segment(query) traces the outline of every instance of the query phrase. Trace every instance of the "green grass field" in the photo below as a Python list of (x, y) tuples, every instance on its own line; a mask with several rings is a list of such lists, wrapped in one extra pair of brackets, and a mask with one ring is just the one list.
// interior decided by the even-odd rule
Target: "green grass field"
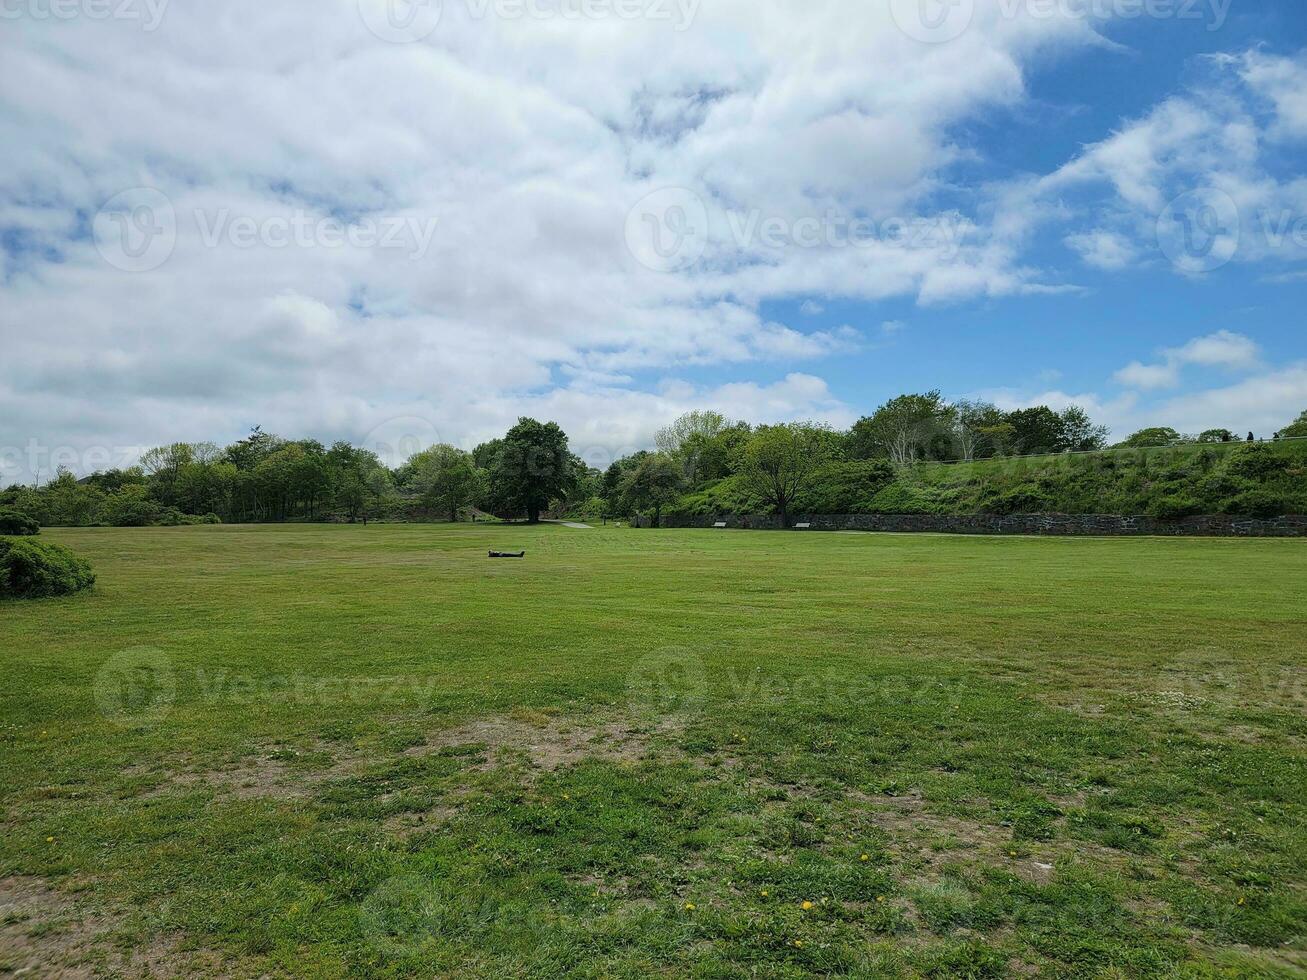
[[(375, 525), (49, 530), (42, 535), (92, 559), (100, 583), (79, 598), (0, 605), (0, 974), (68, 975), (475, 976), (1300, 976), (1307, 967), (1307, 766), (1304, 762), (1307, 546), (1296, 540), (1090, 540)], [(487, 561), (488, 548), (522, 548), (527, 561)]]

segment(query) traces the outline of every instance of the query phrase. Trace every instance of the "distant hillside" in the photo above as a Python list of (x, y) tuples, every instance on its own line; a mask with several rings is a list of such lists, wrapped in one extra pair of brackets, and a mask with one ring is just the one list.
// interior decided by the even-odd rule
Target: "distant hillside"
[[(1163, 518), (1222, 513), (1265, 516), (1307, 512), (1307, 438), (1268, 443), (1187, 445), (1167, 448), (1105, 450), (1091, 453), (981, 460), (969, 463), (925, 463), (896, 468), (885, 461), (838, 462), (825, 465), (794, 507), (794, 513), (977, 514), (1047, 513), (1148, 515)], [(684, 497), (668, 512), (701, 516), (714, 513), (757, 513), (767, 510), (738, 477), (730, 477)]]

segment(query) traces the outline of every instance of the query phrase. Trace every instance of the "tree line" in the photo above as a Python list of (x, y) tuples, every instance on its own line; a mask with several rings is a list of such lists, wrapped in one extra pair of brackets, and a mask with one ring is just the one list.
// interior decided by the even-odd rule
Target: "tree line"
[[(136, 466), (97, 472), (80, 480), (64, 470), (42, 488), (12, 486), (0, 492), (0, 504), (49, 525), (133, 526), (192, 523), (490, 518), (540, 520), (543, 516), (576, 513), (625, 517), (644, 513), (656, 522), (664, 512), (741, 512), (766, 508), (787, 518), (799, 508), (809, 513), (850, 513), (895, 506), (909, 512), (922, 501), (916, 464), (1087, 452), (1107, 447), (1107, 430), (1076, 405), (1057, 413), (1046, 405), (1006, 412), (985, 402), (945, 400), (938, 391), (897, 396), (843, 432), (813, 421), (757, 426), (710, 411), (692, 411), (657, 432), (654, 448), (621, 458), (600, 472), (572, 453), (566, 433), (555, 423), (523, 418), (504, 435), (465, 451), (444, 443), (420, 451), (392, 470), (373, 451), (339, 441), (328, 447), (313, 439), (288, 440), (256, 428), (245, 438), (222, 448), (212, 443), (177, 443), (147, 451)], [(1134, 434), (1120, 446), (1137, 448), (1234, 441), (1234, 433), (1217, 429), (1189, 439), (1170, 429), (1152, 428)], [(1276, 436), (1307, 435), (1306, 412)], [(978, 499), (974, 506), (1001, 506)]]

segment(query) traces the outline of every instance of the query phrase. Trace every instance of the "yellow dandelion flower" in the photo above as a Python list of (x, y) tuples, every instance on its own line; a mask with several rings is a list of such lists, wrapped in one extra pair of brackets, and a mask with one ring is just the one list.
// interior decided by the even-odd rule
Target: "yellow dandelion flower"
[(760, 893), (761, 897), (765, 898), (769, 897), (769, 893), (767, 889), (763, 889)]
[(865, 862), (869, 861), (869, 855), (865, 853), (860, 855), (860, 861)]
[(804, 901), (800, 907), (804, 910), (809, 910), (813, 908), (813, 903), (810, 901)]
[(797, 948), (801, 948), (803, 945), (802, 941), (797, 939), (793, 941), (793, 945)]
[(696, 907), (694, 903), (689, 903), (687, 902), (684, 907), (687, 910), (695, 910)]
[(48, 836), (46, 839), (47, 844), (48, 843), (52, 843), (56, 840), (53, 836)]
[(876, 901), (879, 903), (883, 903), (885, 900), (884, 896), (877, 896)]

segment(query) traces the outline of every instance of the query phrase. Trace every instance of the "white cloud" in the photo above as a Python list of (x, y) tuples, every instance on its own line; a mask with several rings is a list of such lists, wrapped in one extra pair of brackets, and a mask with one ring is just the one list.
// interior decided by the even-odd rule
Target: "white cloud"
[(1220, 367), (1233, 370), (1256, 367), (1260, 357), (1260, 347), (1250, 338), (1224, 329), (1213, 334), (1191, 340), (1183, 346), (1167, 352), (1169, 358), (1180, 363)]
[(1159, 416), (1179, 431), (1196, 433), (1212, 428), (1230, 428), (1236, 431), (1252, 431), (1262, 437), (1268, 437), (1294, 420), (1307, 405), (1307, 362), (1301, 362), (1257, 376), (1247, 378), (1233, 385), (1182, 395), (1159, 406)]
[(1139, 253), (1132, 241), (1124, 235), (1115, 232), (1100, 230), (1072, 235), (1064, 239), (1067, 245), (1079, 254), (1086, 264), (1105, 271), (1114, 271), (1127, 268), (1137, 260)]
[[(1012, 188), (1002, 202), (981, 191), (959, 212), (938, 193), (973, 150), (956, 142), (960, 123), (1025, 101), (1025, 64), (1100, 41), (1078, 15), (1002, 17), (982, 4), (974, 28), (950, 45), (921, 45), (899, 31), (885, 3), (786, 5), (727, 0), (702, 5), (691, 28), (613, 18), (570, 22), (472, 17), (466, 4), (447, 3), (437, 31), (419, 44), (387, 45), (365, 30), (354, 0), (169, 5), (156, 33), (119, 20), (7, 20), (0, 67), (0, 321), (0, 444), (113, 445), (238, 436), (252, 423), (288, 434), (359, 438), (391, 418), (418, 417), (456, 443), (492, 436), (524, 409), (559, 414), (583, 441), (614, 445), (646, 436), (692, 398), (718, 397), (752, 418), (806, 411), (836, 420), (848, 414), (812, 373), (793, 373), (774, 385), (650, 389), (692, 367), (744, 365), (769, 373), (856, 350), (866, 340), (850, 327), (809, 332), (768, 317), (763, 304), (803, 297), (938, 304), (1078, 290), (1025, 259), (1023, 235), (1033, 221), (1060, 220), (1084, 260), (1103, 269), (1128, 266), (1140, 242), (1133, 211), (1166, 199), (1178, 175), (1211, 166), (1242, 204), (1282, 200), (1290, 192), (1256, 170), (1259, 131), (1246, 114), (1196, 99), (1173, 99), (1044, 180)], [(105, 262), (87, 234), (88, 217), (117, 192), (142, 185), (165, 192), (177, 216), (176, 250), (159, 269), (130, 275)], [(624, 240), (631, 206), (659, 187), (684, 187), (701, 197), (713, 235), (702, 264), (668, 275), (639, 266)], [(204, 233), (218, 218), (266, 226), (300, 212), (317, 220), (437, 223), (425, 250), (311, 242), (309, 247), (246, 246)], [(788, 227), (831, 213), (942, 231), (935, 239), (779, 248), (727, 236), (728, 215), (756, 213)], [(1292, 132), (1298, 110), (1283, 67), (1249, 58), (1236, 67)], [(1100, 182), (1116, 189), (1122, 214), (1082, 229), (1057, 194)]]
[(1152, 389), (1174, 387), (1180, 382), (1180, 365), (1176, 362), (1148, 365), (1135, 361), (1115, 373), (1114, 380), (1127, 387), (1141, 389)]
[(1219, 368), (1232, 371), (1254, 369), (1260, 362), (1260, 347), (1250, 338), (1224, 329), (1213, 334), (1194, 339), (1181, 346), (1163, 351), (1162, 363), (1148, 364), (1135, 361), (1115, 373), (1114, 379), (1117, 383), (1133, 388), (1146, 390), (1174, 387), (1180, 383), (1183, 366), (1190, 365)]
[(1276, 116), (1276, 124), (1272, 132), (1278, 138), (1299, 139), (1307, 136), (1307, 56), (1301, 55), (1295, 58), (1280, 57), (1253, 50), (1239, 59), (1226, 59), (1237, 67), (1243, 79), (1252, 89), (1272, 103)]
[[(960, 158), (952, 129), (978, 112), (1024, 100), (1022, 62), (1037, 52), (1095, 42), (1080, 18), (984, 18), (952, 45), (924, 46), (901, 33), (884, 4), (766, 5), (734, 0), (702, 4), (690, 29), (618, 17), (575, 21), (473, 17), (465, 4), (446, 4), (437, 30), (419, 44), (387, 45), (367, 32), (353, 0), (232, 3), (169, 6), (157, 32), (123, 20), (8, 20), (0, 66), (0, 223), (8, 232), (0, 254), (0, 329), (10, 386), (0, 389), (0, 444), (230, 438), (256, 422), (291, 434), (350, 435), (376, 417), (429, 405), (447, 438), (513, 417), (504, 406), (554, 390), (582, 405), (582, 391), (623, 391), (690, 366), (804, 361), (853, 350), (862, 340), (851, 328), (805, 333), (760, 314), (763, 302), (806, 296), (946, 302), (1027, 292), (1040, 278), (965, 218), (931, 204), (942, 174)], [(774, 247), (715, 237), (701, 267), (669, 276), (640, 267), (623, 239), (628, 212), (647, 192), (671, 185), (697, 192), (719, 233), (732, 211), (795, 223), (830, 213), (924, 223), (950, 232), (943, 241), (899, 242), (877, 234), (863, 247)], [(86, 219), (118, 192), (142, 185), (163, 191), (177, 215), (176, 249), (160, 268), (133, 276), (106, 264), (85, 232)], [(300, 212), (316, 220), (438, 222), (424, 252), (313, 242), (311, 247), (242, 246), (210, 231), (218, 220), (266, 225)]]

